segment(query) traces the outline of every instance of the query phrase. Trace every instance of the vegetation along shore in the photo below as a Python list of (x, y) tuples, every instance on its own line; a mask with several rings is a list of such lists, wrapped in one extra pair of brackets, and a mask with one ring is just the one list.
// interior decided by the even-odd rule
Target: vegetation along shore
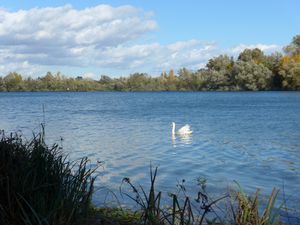
[(103, 74), (99, 80), (88, 79), (80, 76), (73, 78), (69, 78), (63, 75), (59, 72), (53, 75), (50, 71), (44, 76), (34, 79), (25, 75), (24, 77), (16, 72), (12, 72), (7, 75), (0, 76), (0, 91), (99, 91), (208, 91), (212, 90), (221, 91), (252, 91), (275, 90), (287, 90), (291, 91), (300, 90), (300, 35), (296, 35), (293, 39), (291, 43), (283, 49), (285, 53), (276, 52), (270, 55), (265, 55), (264, 52), (257, 48), (253, 49), (246, 49), (240, 53), (236, 60), (228, 55), (223, 55), (210, 59), (204, 68), (197, 71), (192, 71), (186, 68), (182, 68), (176, 73), (171, 69), (168, 73), (164, 72), (159, 76), (153, 76), (143, 73), (135, 73), (127, 77), (112, 78)]

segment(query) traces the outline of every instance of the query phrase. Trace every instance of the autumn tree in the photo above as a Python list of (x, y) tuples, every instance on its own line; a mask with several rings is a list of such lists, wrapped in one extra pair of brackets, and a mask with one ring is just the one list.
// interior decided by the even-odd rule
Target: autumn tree
[(176, 77), (173, 69), (172, 68), (169, 72), (169, 73), (167, 77), (167, 81), (166, 86), (167, 84), (166, 90), (171, 91), (176, 91), (177, 89), (177, 85), (176, 87), (177, 81), (177, 77)]
[(292, 43), (285, 47), (284, 50), (286, 52), (286, 56), (283, 57), (280, 62), (278, 67), (278, 72), (280, 77), (282, 81), (282, 88), (285, 90), (300, 90), (300, 35), (296, 35), (298, 36), (293, 37)]
[(19, 91), (23, 90), (22, 83), (23, 79), (21, 75), (15, 72), (12, 72), (10, 73), (3, 78), (6, 88), (7, 91)]
[(279, 67), (279, 75), (281, 76), (282, 84), (282, 88), (285, 90), (300, 90), (300, 55), (295, 55), (293, 56), (285, 56), (281, 61)]
[(55, 79), (51, 72), (48, 71), (45, 76), (40, 79), (44, 82), (44, 83), (46, 87), (45, 88), (49, 90), (55, 90), (56, 86), (55, 81)]

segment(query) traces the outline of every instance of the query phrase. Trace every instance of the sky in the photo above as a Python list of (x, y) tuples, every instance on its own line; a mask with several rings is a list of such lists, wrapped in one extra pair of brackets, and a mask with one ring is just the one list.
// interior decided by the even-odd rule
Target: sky
[(80, 1), (46, 0), (41, 1), (27, 0), (0, 0), (0, 76), (4, 76), (8, 73), (15, 71), (25, 76), (37, 77), (42, 76), (48, 71), (54, 73), (59, 71), (68, 76), (81, 76), (99, 79), (101, 75), (108, 75), (112, 77), (126, 76), (135, 72), (144, 72), (154, 76), (171, 69), (177, 70), (184, 67), (194, 71), (204, 67), (209, 59), (222, 54), (227, 54), (235, 57), (246, 48), (259, 48), (267, 54), (278, 51), (291, 42), (293, 36), (300, 34), (300, 25), (299, 0), (253, 0), (249, 1), (227, 0), (120, 0), (101, 1), (91, 0)]

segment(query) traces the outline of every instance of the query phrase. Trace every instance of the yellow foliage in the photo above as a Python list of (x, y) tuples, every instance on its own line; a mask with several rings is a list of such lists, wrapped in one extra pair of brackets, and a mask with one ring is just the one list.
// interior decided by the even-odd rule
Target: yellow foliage
[(280, 65), (283, 66), (289, 64), (293, 62), (298, 63), (300, 63), (300, 56), (298, 53), (297, 55), (291, 56), (284, 56), (281, 60)]
[(299, 55), (295, 55), (293, 58), (294, 62), (299, 63), (300, 63), (300, 55), (298, 54)]
[(289, 56), (284, 56), (281, 61), (281, 65), (284, 65), (290, 63), (290, 61), (291, 61)]
[(174, 79), (174, 70), (172, 68), (169, 73), (169, 78), (170, 80)]

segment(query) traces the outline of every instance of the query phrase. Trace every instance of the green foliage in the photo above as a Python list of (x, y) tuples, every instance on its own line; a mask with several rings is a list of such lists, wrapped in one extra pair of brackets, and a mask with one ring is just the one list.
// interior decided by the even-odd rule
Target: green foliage
[(148, 75), (143, 73), (133, 73), (135, 74), (131, 74), (127, 80), (126, 85), (128, 90), (131, 91), (138, 91), (149, 90), (149, 88), (152, 88), (149, 85), (151, 81)]
[(60, 148), (56, 145), (49, 147), (45, 144), (43, 132), (35, 137), (30, 141), (24, 142), (21, 136), (16, 134), (7, 137), (1, 132), (0, 150), (0, 224), (7, 225), (11, 224), (18, 225), (68, 225), (77, 224), (87, 218), (91, 205), (91, 199), (93, 191), (93, 184), (95, 179), (92, 175), (95, 169), (90, 169), (87, 158), (83, 158), (79, 163), (71, 163), (67, 161), (60, 152)]
[(270, 89), (272, 77), (272, 73), (268, 68), (261, 64), (257, 64), (253, 61), (246, 62), (244, 61), (237, 61), (234, 66), (233, 69), (233, 78), (235, 81), (236, 86), (238, 90), (249, 90), (253, 91), (262, 90), (266, 90)]
[(219, 56), (214, 58), (209, 60), (209, 61), (206, 66), (207, 68), (211, 70), (222, 71), (227, 71), (229, 72), (232, 67), (234, 62), (233, 59), (226, 55), (221, 55)]
[(7, 91), (21, 91), (23, 90), (22, 81), (22, 76), (19, 74), (15, 72), (11, 72), (13, 73), (10, 73), (3, 78), (4, 83)]
[(240, 54), (238, 58), (239, 61), (250, 62), (252, 61), (256, 63), (257, 64), (263, 63), (265, 59), (265, 55), (264, 54), (260, 49), (256, 48), (252, 49), (246, 49), (242, 52)]

